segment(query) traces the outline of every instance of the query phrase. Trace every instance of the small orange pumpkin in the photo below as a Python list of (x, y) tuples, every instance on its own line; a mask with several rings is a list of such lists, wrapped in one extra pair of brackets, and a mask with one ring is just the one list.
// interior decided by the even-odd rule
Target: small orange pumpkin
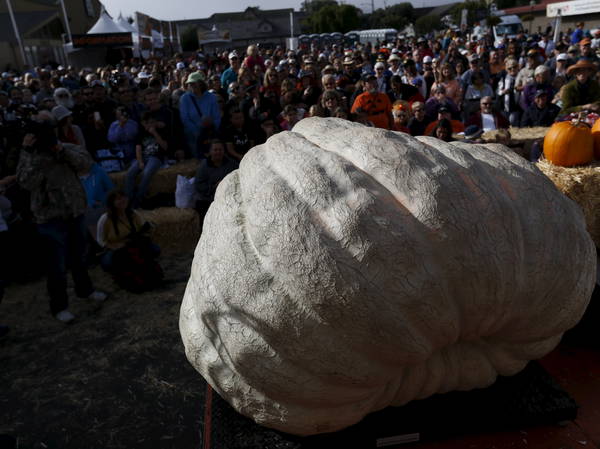
[(544, 154), (547, 159), (555, 165), (567, 167), (585, 164), (591, 162), (594, 158), (593, 139), (590, 127), (579, 118), (572, 121), (567, 121), (554, 123), (544, 138)]
[(598, 119), (597, 119), (593, 126), (591, 131), (593, 139), (594, 145), (594, 156), (595, 158), (600, 160), (600, 118)]

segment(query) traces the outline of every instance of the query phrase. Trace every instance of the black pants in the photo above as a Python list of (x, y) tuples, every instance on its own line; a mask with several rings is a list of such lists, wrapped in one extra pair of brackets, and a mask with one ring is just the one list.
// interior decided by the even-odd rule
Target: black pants
[(44, 239), (44, 244), (47, 266), (47, 287), (50, 299), (50, 309), (52, 314), (56, 314), (68, 307), (67, 282), (67, 272), (69, 267), (71, 270), (77, 296), (82, 297), (88, 297), (94, 290), (87, 270), (86, 255), (86, 239), (87, 231), (85, 225), (84, 214), (75, 218), (67, 219), (56, 219), (46, 223), (38, 225), (38, 230)]

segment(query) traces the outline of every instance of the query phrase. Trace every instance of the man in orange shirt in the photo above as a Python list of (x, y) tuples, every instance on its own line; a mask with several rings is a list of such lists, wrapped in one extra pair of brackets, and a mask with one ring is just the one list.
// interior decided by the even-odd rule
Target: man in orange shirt
[(426, 127), (424, 135), (429, 136), (431, 135), (438, 124), (440, 120), (445, 119), (449, 120), (452, 126), (452, 133), (457, 134), (465, 131), (465, 127), (463, 123), (457, 120), (452, 119), (451, 112), (447, 107), (443, 106), (438, 109), (438, 118), (436, 121), (432, 122)]
[(386, 129), (390, 129), (393, 122), (392, 115), (392, 105), (387, 94), (378, 92), (378, 85), (376, 75), (368, 75), (365, 80), (365, 87), (366, 91), (357, 97), (352, 105), (351, 112), (355, 114), (360, 113), (366, 114), (369, 121), (376, 127)]

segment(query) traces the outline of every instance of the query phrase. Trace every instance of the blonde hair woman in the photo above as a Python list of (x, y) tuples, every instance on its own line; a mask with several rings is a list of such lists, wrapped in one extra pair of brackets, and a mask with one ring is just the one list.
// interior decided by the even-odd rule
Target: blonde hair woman
[(462, 103), (463, 95), (463, 91), (461, 85), (456, 76), (456, 72), (450, 63), (443, 63), (440, 67), (436, 81), (431, 88), (431, 92), (434, 92), (438, 86), (443, 86), (446, 91), (446, 96), (453, 100), (454, 102), (459, 108)]

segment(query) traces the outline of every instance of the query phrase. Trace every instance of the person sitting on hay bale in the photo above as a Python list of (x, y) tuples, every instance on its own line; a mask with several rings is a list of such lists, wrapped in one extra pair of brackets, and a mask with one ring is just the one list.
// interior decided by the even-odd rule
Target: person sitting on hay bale
[(600, 112), (600, 83), (592, 78), (598, 68), (592, 63), (585, 60), (580, 60), (576, 63), (568, 68), (567, 73), (576, 78), (564, 86), (562, 97), (562, 104), (563, 108), (560, 114), (568, 114), (574, 112), (586, 111)]
[(202, 161), (195, 176), (195, 185), (198, 196), (197, 196), (196, 208), (200, 216), (200, 220), (202, 221), (211, 203), (213, 202), (217, 186), (226, 175), (238, 168), (238, 162), (226, 156), (225, 151), (225, 146), (221, 140), (216, 139), (211, 142), (208, 158)]
[[(165, 154), (168, 148), (168, 142), (161, 129), (157, 128), (157, 122), (152, 116), (150, 112), (145, 112), (142, 116), (142, 126), (136, 148), (136, 160), (133, 161), (127, 173), (125, 189), (127, 196), (131, 199), (133, 208), (139, 208), (146, 194), (152, 178), (162, 165)], [(142, 178), (136, 192), (136, 178), (141, 171)]]
[(156, 260), (160, 253), (160, 248), (150, 240), (146, 233), (151, 229), (151, 225), (130, 207), (129, 199), (123, 191), (118, 189), (110, 192), (107, 198), (107, 212), (100, 217), (97, 228), (97, 239), (100, 245), (104, 247), (105, 251), (101, 258), (101, 265), (104, 270), (112, 274), (116, 282), (124, 288), (130, 291), (139, 292), (148, 290), (160, 285), (163, 279), (162, 269)]

